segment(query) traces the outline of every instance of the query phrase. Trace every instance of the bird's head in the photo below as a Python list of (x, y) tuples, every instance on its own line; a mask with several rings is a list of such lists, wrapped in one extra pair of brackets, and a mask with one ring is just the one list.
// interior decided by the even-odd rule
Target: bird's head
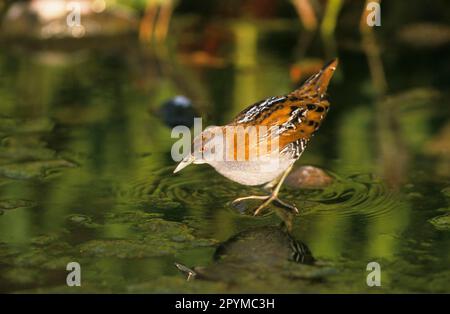
[(192, 145), (192, 152), (183, 158), (174, 171), (175, 174), (180, 171), (184, 168), (191, 164), (198, 164), (209, 163), (213, 161), (221, 160), (220, 158), (224, 156), (224, 152), (223, 148), (224, 142), (224, 136), (222, 132), (222, 127), (212, 126), (207, 128), (202, 132), (194, 138)]

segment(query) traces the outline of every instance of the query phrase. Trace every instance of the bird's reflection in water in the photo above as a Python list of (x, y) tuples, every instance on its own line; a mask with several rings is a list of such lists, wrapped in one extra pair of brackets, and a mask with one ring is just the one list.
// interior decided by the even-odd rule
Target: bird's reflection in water
[[(195, 267), (192, 269), (180, 264), (176, 264), (177, 267), (188, 275), (188, 279), (197, 278), (195, 279), (214, 280), (229, 282), (240, 281), (245, 279), (250, 280), (258, 279), (259, 280), (263, 277), (267, 279), (273, 275), (278, 276), (288, 276), (294, 272), (298, 273), (299, 268), (298, 264), (307, 265), (315, 265), (315, 260), (310, 250), (305, 243), (293, 237), (290, 232), (292, 224), (293, 214), (289, 211), (280, 209), (276, 209), (275, 213), (283, 220), (280, 226), (261, 226), (249, 228), (234, 235), (218, 246), (214, 254), (212, 263), (206, 267)], [(307, 268), (308, 273), (312, 268)]]
[(245, 230), (235, 235), (220, 245), (215, 252), (214, 256), (214, 260), (221, 263), (230, 262), (258, 264), (262, 263), (268, 266), (276, 266), (279, 262), (291, 261), (306, 264), (314, 264), (314, 259), (308, 247), (302, 242), (295, 239), (287, 232), (282, 228), (275, 226), (261, 226)]

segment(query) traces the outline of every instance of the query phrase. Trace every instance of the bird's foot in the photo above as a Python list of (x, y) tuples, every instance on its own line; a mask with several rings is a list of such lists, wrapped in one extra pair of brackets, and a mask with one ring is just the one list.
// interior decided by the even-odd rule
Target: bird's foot
[(292, 205), (285, 202), (279, 199), (277, 195), (272, 193), (271, 195), (265, 196), (258, 196), (254, 195), (245, 197), (241, 197), (236, 199), (232, 202), (232, 205), (236, 205), (238, 203), (242, 201), (254, 199), (259, 200), (264, 200), (262, 204), (254, 210), (253, 215), (256, 216), (264, 209), (269, 206), (272, 202), (279, 206), (279, 207), (286, 208), (297, 214), (299, 213), (299, 212), (296, 206), (292, 204)]

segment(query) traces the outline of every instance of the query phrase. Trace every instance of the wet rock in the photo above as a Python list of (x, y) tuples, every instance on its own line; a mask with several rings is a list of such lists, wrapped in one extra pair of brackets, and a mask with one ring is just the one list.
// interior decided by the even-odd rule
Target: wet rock
[(159, 111), (160, 116), (166, 125), (172, 128), (178, 125), (183, 125), (189, 127), (193, 126), (194, 119), (195, 115), (195, 111), (192, 103), (190, 99), (184, 96), (176, 96), (164, 102), (160, 108)]
[(286, 179), (286, 183), (290, 186), (295, 188), (308, 189), (317, 189), (324, 188), (328, 186), (333, 183), (333, 178), (329, 175), (323, 170), (319, 168), (311, 166), (301, 166), (293, 171)]
[(447, 214), (435, 217), (429, 220), (430, 223), (433, 224), (434, 227), (439, 230), (450, 230), (450, 213)]

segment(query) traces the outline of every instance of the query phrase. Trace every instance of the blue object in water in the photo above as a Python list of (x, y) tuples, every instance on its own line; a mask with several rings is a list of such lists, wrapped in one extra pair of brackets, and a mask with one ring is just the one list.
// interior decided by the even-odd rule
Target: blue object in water
[(165, 124), (170, 127), (174, 127), (178, 125), (184, 125), (188, 127), (192, 127), (195, 115), (195, 111), (193, 107), (192, 101), (188, 98), (182, 95), (178, 95), (164, 102), (159, 111), (160, 111), (161, 117)]

